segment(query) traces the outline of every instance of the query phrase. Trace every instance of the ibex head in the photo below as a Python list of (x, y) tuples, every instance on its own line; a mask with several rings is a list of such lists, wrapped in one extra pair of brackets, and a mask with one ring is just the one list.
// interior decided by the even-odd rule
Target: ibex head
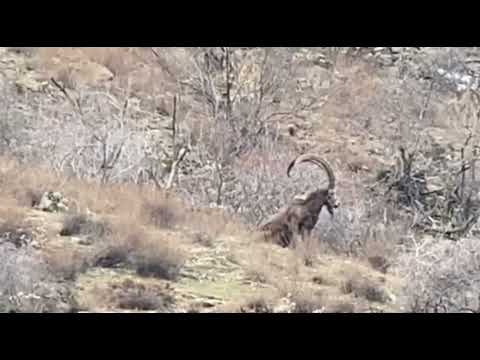
[(332, 169), (328, 162), (324, 160), (313, 154), (308, 154), (308, 153), (298, 157), (291, 162), (288, 167), (287, 174), (290, 178), (290, 173), (293, 168), (297, 165), (304, 162), (310, 162), (318, 166), (322, 167), (325, 171), (327, 175), (329, 182), (327, 189), (321, 189), (315, 190), (315, 193), (321, 193), (324, 200), (324, 204), (329, 212), (333, 215), (333, 209), (339, 208), (340, 204), (336, 197), (335, 184), (336, 180)]

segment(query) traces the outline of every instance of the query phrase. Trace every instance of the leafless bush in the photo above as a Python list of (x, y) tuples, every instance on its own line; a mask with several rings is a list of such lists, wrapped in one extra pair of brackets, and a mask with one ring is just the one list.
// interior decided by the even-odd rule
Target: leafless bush
[(133, 181), (143, 165), (148, 144), (140, 129), (133, 126), (135, 118), (139, 117), (142, 113), (138, 105), (124, 92), (114, 93), (105, 89), (91, 89), (80, 94), (69, 90), (55, 80), (55, 82), (62, 91), (52, 85), (49, 97), (30, 93), (20, 96), (11, 85), (5, 84), (1, 89), (4, 93), (2, 97), (2, 123), (0, 127), (4, 151), (14, 155), (23, 162), (43, 162), (47, 158), (50, 166), (59, 172), (81, 178), (97, 179), (106, 182)]
[(201, 245), (207, 247), (212, 247), (213, 245), (213, 241), (212, 236), (207, 233), (203, 232), (196, 232), (192, 235), (193, 241), (193, 242)]
[[(261, 48), (245, 51), (241, 49), (225, 48), (216, 55), (214, 49), (199, 49), (193, 56), (195, 72), (185, 84), (186, 91), (206, 104), (203, 108), (193, 109), (197, 114), (195, 124), (190, 116), (185, 119), (182, 130), (187, 140), (195, 143), (195, 152), (191, 155), (200, 165), (200, 169), (181, 181), (181, 188), (196, 201), (225, 206), (230, 210), (237, 211), (240, 206), (239, 193), (248, 189), (243, 189), (242, 178), (244, 174), (239, 174), (238, 166), (248, 160), (254, 152), (256, 156), (263, 156), (266, 143), (279, 141), (280, 135), (275, 124), (281, 119), (291, 119), (302, 118), (317, 105), (315, 99), (309, 99), (305, 93), (295, 93), (294, 88), (295, 67), (292, 53), (284, 49), (265, 49)], [(205, 60), (211, 56), (218, 57), (213, 67), (212, 60)], [(204, 189), (204, 193), (198, 193), (198, 187)]]
[(97, 250), (92, 259), (92, 265), (107, 268), (113, 268), (119, 266), (127, 266), (131, 264), (132, 260), (132, 255), (136, 250), (141, 249), (143, 244), (147, 237), (146, 233), (141, 227), (136, 224), (124, 222), (120, 219), (120, 223), (112, 223), (113, 233), (99, 244), (97, 246)]
[(74, 301), (69, 292), (66, 288), (56, 283), (50, 272), (47, 265), (38, 254), (37, 252), (29, 248), (24, 248), (16, 249), (12, 244), (0, 244), (0, 311), (21, 312), (66, 312), (73, 311), (76, 306)]
[(3, 208), (0, 214), (1, 219), (0, 224), (0, 245), (8, 243), (14, 245), (17, 249), (31, 245), (34, 240), (34, 236), (31, 227), (24, 219), (24, 215), (13, 208), (4, 210)]
[(302, 292), (297, 292), (292, 295), (291, 300), (295, 305), (293, 313), (312, 313), (318, 311), (323, 311), (325, 303), (321, 296), (315, 294), (310, 291), (300, 291)]
[(138, 284), (130, 280), (126, 280), (119, 285), (114, 287), (117, 294), (118, 300), (118, 307), (121, 309), (148, 311), (167, 311), (174, 304), (175, 300), (173, 296), (170, 293), (169, 289), (163, 289), (151, 288), (142, 284)]
[(108, 244), (104, 247), (97, 253), (93, 262), (93, 266), (96, 266), (106, 268), (111, 268), (127, 264), (130, 258), (130, 255), (133, 251), (131, 247), (127, 244), (121, 243), (112, 243), (114, 242)]
[(388, 296), (384, 289), (377, 284), (372, 281), (368, 279), (365, 279), (355, 276), (349, 279), (343, 284), (342, 289), (344, 293), (348, 294), (352, 293), (356, 296), (362, 297), (370, 301), (384, 303), (388, 301)]
[(468, 238), (457, 242), (431, 238), (426, 239), (422, 241), (413, 239), (407, 245), (404, 254), (399, 260), (399, 271), (407, 276), (406, 297), (406, 310), (413, 312), (480, 312), (480, 279), (479, 275), (480, 251), (477, 239)]
[(90, 219), (87, 215), (83, 214), (73, 214), (65, 217), (63, 227), (60, 232), (60, 235), (63, 236), (84, 235), (91, 238), (95, 238), (99, 239), (104, 237), (111, 233), (110, 225), (105, 222), (101, 222)]
[(146, 248), (137, 250), (134, 255), (133, 263), (138, 274), (142, 276), (149, 276), (167, 279), (174, 280), (179, 276), (184, 260), (181, 255), (172, 248), (165, 247), (161, 248), (157, 246), (146, 247)]
[(271, 304), (270, 305), (268, 301), (265, 297), (259, 296), (249, 299), (243, 304), (239, 307), (239, 312), (242, 313), (272, 313), (273, 311)]
[(84, 273), (91, 265), (88, 257), (77, 252), (71, 249), (60, 249), (49, 253), (44, 256), (50, 273), (57, 278), (63, 281), (74, 281), (77, 279), (78, 275)]
[(182, 210), (180, 209), (174, 204), (165, 199), (161, 203), (146, 202), (144, 206), (144, 211), (145, 217), (148, 223), (152, 224), (157, 227), (162, 228), (173, 228), (183, 217)]
[(180, 250), (174, 247), (170, 240), (156, 237), (137, 224), (132, 223), (112, 224), (113, 233), (100, 244), (92, 261), (94, 265), (105, 267), (115, 267), (119, 265), (133, 268), (139, 275), (149, 277), (156, 277), (174, 280), (178, 277), (185, 261), (185, 256)]
[[(180, 180), (179, 187), (194, 203), (224, 205), (235, 212), (239, 208), (238, 193), (248, 189), (242, 189), (241, 176), (234, 167), (256, 149), (260, 149), (256, 156), (263, 156), (266, 141), (277, 142), (280, 136), (275, 125), (281, 119), (302, 119), (317, 106), (315, 98), (302, 91), (295, 91), (296, 64), (293, 51), (281, 48), (263, 48), (245, 49), (227, 48), (223, 56), (230, 58), (216, 67), (206, 63), (204, 55), (215, 53), (218, 49), (195, 49), (190, 53), (191, 65), (184, 68), (193, 69), (184, 79), (182, 93), (178, 96), (177, 123), (172, 125), (177, 139), (171, 139), (165, 135), (154, 137), (149, 129), (148, 120), (155, 120), (162, 131), (164, 126), (171, 126), (171, 116), (158, 116), (154, 100), (147, 99), (141, 103), (130, 94), (129, 89), (112, 89), (94, 88), (75, 91), (66, 88), (54, 78), (48, 88), (49, 97), (28, 93), (22, 96), (15, 92), (14, 88), (5, 84), (2, 110), (9, 120), (4, 123), (4, 143), (6, 151), (25, 161), (37, 161), (47, 159), (56, 171), (84, 179), (95, 179), (104, 182), (133, 182), (142, 183), (167, 176), (169, 164), (183, 145), (193, 148), (191, 163), (200, 170), (191, 171)], [(228, 89), (226, 97), (219, 95)]]
[(354, 313), (355, 311), (355, 307), (352, 303), (348, 302), (341, 302), (327, 306), (325, 312), (330, 313)]

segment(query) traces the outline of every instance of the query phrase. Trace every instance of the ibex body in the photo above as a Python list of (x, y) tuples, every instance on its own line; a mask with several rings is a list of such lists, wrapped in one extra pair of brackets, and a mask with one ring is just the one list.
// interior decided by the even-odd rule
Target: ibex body
[(260, 226), (260, 230), (268, 237), (274, 241), (285, 247), (289, 246), (293, 242), (295, 237), (299, 237), (303, 240), (306, 235), (309, 235), (317, 223), (322, 208), (326, 207), (327, 211), (333, 216), (334, 211), (339, 205), (335, 193), (335, 177), (331, 167), (326, 161), (312, 154), (304, 154), (292, 161), (289, 165), (287, 171), (289, 177), (292, 169), (297, 165), (304, 162), (310, 162), (323, 168), (326, 172), (329, 180), (329, 184), (327, 188), (314, 190), (307, 193), (302, 196), (297, 196), (292, 200), (290, 204), (280, 209), (279, 211)]

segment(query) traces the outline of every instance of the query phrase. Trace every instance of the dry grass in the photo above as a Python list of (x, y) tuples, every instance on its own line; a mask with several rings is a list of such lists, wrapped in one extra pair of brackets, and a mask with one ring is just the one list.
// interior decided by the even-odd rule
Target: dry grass
[[(97, 47), (56, 48), (51, 46), (50, 48), (38, 48), (34, 54), (34, 58), (37, 70), (59, 79), (66, 78), (68, 84), (72, 85), (73, 90), (76, 86), (73, 82), (85, 83), (95, 85), (95, 79), (102, 70), (92, 65), (100, 65), (112, 73), (114, 77), (113, 82), (116, 87), (124, 89), (129, 88), (134, 94), (159, 94), (174, 90), (176, 79), (172, 71), (173, 68), (180, 68), (178, 62), (178, 49), (164, 48), (160, 51), (161, 59), (157, 59), (149, 49), (139, 48)], [(84, 69), (89, 67), (93, 69), (89, 72)], [(187, 61), (182, 58), (183, 63)]]
[(342, 291), (346, 294), (353, 294), (356, 296), (362, 297), (372, 302), (384, 303), (388, 300), (387, 295), (382, 287), (378, 284), (367, 278), (363, 278), (359, 275), (352, 275), (342, 286)]
[(138, 57), (134, 55), (134, 48), (104, 48), (98, 47), (96, 48), (80, 48), (83, 54), (90, 60), (100, 64), (107, 68), (116, 76), (120, 76), (128, 74), (134, 68), (136, 64), (135, 60), (138, 61)]
[(31, 224), (26, 220), (24, 214), (16, 208), (7, 206), (0, 209), (0, 243), (5, 242), (12, 244), (17, 248), (26, 246), (34, 240)]
[(214, 238), (223, 233), (234, 234), (243, 231), (243, 227), (237, 221), (220, 210), (210, 209), (193, 209), (174, 196), (167, 196), (154, 188), (147, 186), (140, 188), (134, 184), (102, 184), (57, 176), (45, 167), (33, 165), (25, 166), (10, 158), (4, 157), (0, 159), (0, 197), (4, 203), (8, 202), (14, 206), (31, 207), (38, 202), (43, 192), (60, 190), (71, 203), (70, 210), (80, 214), (85, 213), (87, 209), (101, 216), (112, 216), (136, 223), (166, 229), (177, 227), (187, 227), (206, 234)]
[(252, 298), (245, 301), (245, 303), (240, 305), (237, 311), (241, 313), (271, 313), (273, 312), (272, 305), (268, 299), (263, 296), (258, 296)]
[(72, 214), (65, 217), (62, 229), (59, 235), (64, 236), (84, 235), (86, 236), (100, 239), (103, 238), (111, 233), (110, 225), (106, 222), (102, 222), (91, 219), (85, 214)]
[(327, 313), (354, 313), (355, 311), (355, 307), (353, 303), (349, 302), (340, 302), (335, 304), (329, 305), (327, 305), (325, 311)]
[(174, 228), (176, 224), (185, 220), (184, 210), (180, 208), (177, 203), (172, 202), (172, 200), (164, 199), (158, 203), (152, 202), (147, 200), (144, 205), (143, 211), (144, 217), (148, 223), (158, 228), (163, 229), (170, 229)]
[[(298, 118), (295, 144), (275, 138), (269, 133), (255, 144), (245, 142), (235, 133), (227, 140), (234, 145), (246, 145), (246, 155), (230, 163), (236, 181), (224, 184), (222, 203), (230, 210), (237, 205), (238, 215), (251, 225), (272, 213), (294, 194), (319, 184), (317, 171), (307, 180), (285, 179), (285, 159), (309, 149), (325, 151), (339, 178), (338, 185), (343, 204), (334, 221), (324, 219), (311, 238), (294, 249), (293, 260), (273, 260), (264, 254), (250, 253), (249, 263), (244, 264), (249, 280), (287, 290), (298, 297), (299, 311), (308, 311), (320, 307), (347, 312), (354, 306), (344, 299), (332, 304), (323, 295), (305, 292), (298, 271), (308, 278), (309, 285), (317, 289), (334, 288), (348, 298), (355, 297), (374, 302), (384, 301), (378, 282), (340, 273), (345, 264), (332, 264), (346, 253), (354, 263), (368, 264), (359, 273), (390, 273), (398, 255), (399, 244), (411, 233), (406, 217), (399, 216), (399, 210), (373, 198), (371, 193), (359, 191), (376, 171), (379, 161), (390, 162), (388, 144), (410, 144), (426, 125), (454, 130), (452, 136), (426, 128), (431, 135), (453, 143), (467, 119), (460, 115), (465, 103), (461, 101), (446, 101), (438, 95), (433, 97), (424, 121), (417, 121), (423, 102), (423, 85), (410, 79), (401, 82), (395, 74), (389, 74), (357, 59), (350, 62), (340, 56), (335, 65), (340, 76), (331, 73), (331, 86), (322, 90), (320, 95), (329, 94), (323, 109)], [(64, 223), (63, 235), (87, 235), (102, 238), (94, 265), (107, 267), (130, 266), (140, 275), (176, 279), (184, 260), (172, 238), (182, 238), (184, 233), (192, 234), (191, 242), (205, 247), (202, 252), (214, 248), (225, 234), (241, 239), (245, 243), (253, 242), (242, 225), (221, 209), (204, 209), (200, 207), (215, 199), (207, 190), (216, 188), (214, 175), (180, 176), (177, 186), (196, 206), (192, 209), (173, 195), (168, 196), (148, 186), (141, 188), (131, 184), (106, 184), (62, 178), (46, 167), (20, 165), (3, 157), (0, 161), (0, 198), (4, 208), (33, 207), (44, 191), (61, 191), (71, 202), (74, 213), (83, 214), (88, 208), (102, 218), (113, 219), (110, 230), (79, 215), (67, 216)], [(87, 81), (98, 68), (107, 67), (115, 76), (107, 95), (129, 92), (143, 101), (136, 114), (126, 116), (133, 119), (143, 111), (143, 116), (161, 102), (170, 111), (168, 95), (157, 95), (175, 87), (175, 78), (188, 72), (189, 49), (158, 49), (159, 60), (147, 48), (38, 48), (33, 54), (39, 68), (54, 74), (69, 87), (76, 88), (79, 80)], [(43, 139), (36, 124), (47, 124), (63, 135), (61, 127), (71, 121), (70, 108), (65, 112), (65, 122), (59, 121), (63, 109), (61, 103), (55, 103), (42, 114), (44, 121), (37, 121), (37, 113), (26, 98), (12, 98), (11, 104), (21, 103), (12, 110), (22, 126), (11, 143), (23, 160), (31, 160), (36, 156), (54, 160), (72, 149), (68, 139), (57, 148), (56, 139), (48, 133), (51, 156), (43, 156)], [(179, 110), (182, 136), (193, 135), (194, 147), (214, 155), (218, 142), (210, 129), (207, 114), (194, 114), (204, 102), (192, 100), (187, 92), (178, 91), (184, 99)], [(66, 279), (73, 279), (82, 269), (81, 262), (73, 252), (59, 253), (50, 260), (53, 271)], [(118, 171), (122, 173), (137, 170), (130, 159), (138, 160), (139, 145), (132, 142), (122, 156)], [(6, 232), (24, 227), (21, 213), (7, 211), (0, 216)], [(98, 116), (100, 109), (107, 108), (106, 102), (89, 101), (87, 95), (84, 102), (92, 119), (114, 119), (118, 112), (111, 110), (106, 117)], [(138, 307), (146, 309), (155, 306), (143, 292), (129, 294), (125, 307), (138, 301)], [(434, 296), (437, 279), (426, 280), (418, 274), (418, 283), (432, 282), (425, 296)], [(250, 304), (255, 311), (263, 311), (268, 307), (258, 299)], [(78, 174), (89, 178), (98, 165), (94, 164)], [(327, 260), (330, 270), (323, 263), (325, 254), (337, 256), (336, 260)], [(79, 64), (101, 64), (83, 72)], [(133, 177), (124, 175), (111, 178), (130, 181)], [(12, 51), (29, 55), (29, 50), (19, 48)], [(237, 125), (250, 131), (254, 128), (246, 123)], [(285, 97), (294, 97), (285, 86)], [(296, 269), (287, 265), (289, 261), (296, 262)], [(85, 163), (90, 163), (91, 156), (87, 154)], [(123, 104), (123, 96), (114, 101)], [(415, 281), (414, 291), (420, 288)], [(29, 132), (32, 125), (37, 132)]]
[(119, 309), (143, 311), (167, 311), (175, 302), (170, 292), (169, 288), (148, 287), (141, 283), (127, 279), (120, 283), (113, 286)]
[(95, 265), (106, 267), (114, 267), (120, 265), (133, 267), (139, 276), (156, 277), (171, 280), (175, 280), (179, 274), (185, 260), (184, 254), (179, 250), (177, 245), (172, 240), (147, 230), (131, 221), (126, 221), (126, 219), (122, 219), (112, 223), (112, 233), (99, 248), (95, 261)]
[(290, 297), (291, 301), (295, 304), (294, 309), (294, 313), (312, 313), (318, 311), (324, 312), (325, 302), (321, 293), (316, 293), (308, 288), (303, 290), (294, 292)]
[(320, 254), (324, 254), (329, 252), (329, 246), (316, 237), (312, 236), (307, 236), (303, 241), (299, 241), (295, 246), (294, 250), (298, 258), (302, 261), (305, 266), (313, 267), (315, 264)]
[(171, 280), (175, 280), (179, 275), (185, 260), (181, 253), (171, 244), (163, 243), (163, 239), (150, 238), (143, 243), (141, 248), (135, 249), (134, 258), (133, 263), (136, 269), (137, 274), (141, 276), (154, 277)]
[(88, 257), (83, 254), (70, 248), (61, 248), (45, 253), (45, 260), (49, 267), (49, 271), (55, 276), (61, 280), (70, 281), (74, 281), (77, 279), (78, 275), (86, 271), (90, 266)]
[(213, 247), (214, 243), (212, 237), (208, 234), (204, 232), (200, 232), (196, 231), (192, 236), (192, 240), (194, 244), (198, 244), (205, 247)]

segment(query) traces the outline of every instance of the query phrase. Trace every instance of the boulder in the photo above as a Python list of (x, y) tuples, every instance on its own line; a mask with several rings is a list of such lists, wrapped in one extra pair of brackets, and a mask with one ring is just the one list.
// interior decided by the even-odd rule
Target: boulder
[(48, 212), (68, 212), (68, 200), (64, 197), (62, 193), (58, 192), (46, 191), (42, 196), (38, 205), (35, 206), (37, 209)]

